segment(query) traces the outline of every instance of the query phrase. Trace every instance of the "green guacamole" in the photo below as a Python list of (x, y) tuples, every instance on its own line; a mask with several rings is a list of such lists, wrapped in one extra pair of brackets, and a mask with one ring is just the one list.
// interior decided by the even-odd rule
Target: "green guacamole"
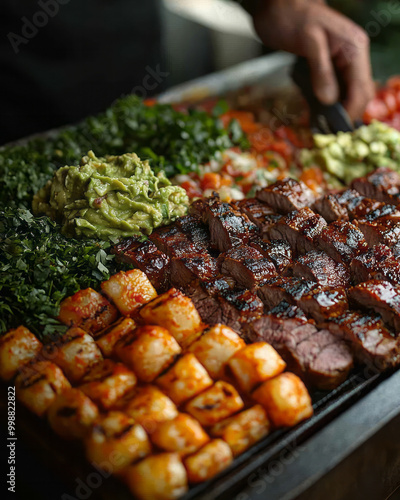
[(45, 214), (62, 224), (62, 233), (68, 236), (117, 240), (121, 238), (139, 235), (148, 235), (157, 227), (168, 224), (178, 217), (186, 214), (189, 203), (185, 189), (172, 185), (162, 172), (155, 174), (147, 161), (143, 161), (134, 153), (129, 153), (119, 156), (108, 156), (104, 158), (97, 158), (91, 150), (86, 157), (82, 158), (80, 166), (65, 166), (56, 171), (52, 180), (33, 197), (33, 210), (36, 215)]
[(400, 172), (400, 132), (381, 122), (375, 121), (369, 125), (360, 127), (353, 132), (340, 132), (336, 135), (326, 135), (318, 134), (314, 135), (314, 149), (301, 151), (301, 161), (304, 166), (318, 165), (326, 171), (329, 180), (337, 180), (349, 184), (354, 179), (365, 175), (379, 167), (388, 167)]

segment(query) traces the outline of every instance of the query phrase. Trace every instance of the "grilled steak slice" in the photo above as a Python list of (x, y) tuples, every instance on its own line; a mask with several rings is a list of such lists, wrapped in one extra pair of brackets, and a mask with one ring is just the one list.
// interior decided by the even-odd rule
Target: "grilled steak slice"
[(397, 203), (400, 191), (400, 176), (396, 172), (389, 168), (382, 167), (376, 170), (365, 177), (355, 179), (352, 183), (352, 187), (363, 195), (373, 199), (387, 203)]
[(261, 235), (265, 233), (271, 225), (278, 221), (282, 216), (275, 213), (273, 209), (267, 205), (261, 202), (254, 198), (246, 199), (240, 201), (237, 205), (239, 210), (247, 216), (251, 222), (253, 222), (257, 227), (261, 234)]
[(314, 196), (311, 190), (303, 183), (290, 178), (286, 178), (262, 189), (256, 193), (257, 199), (269, 205), (275, 211), (282, 214), (286, 214), (295, 210), (310, 206), (314, 201)]
[(203, 224), (200, 218), (192, 215), (188, 215), (183, 217), (178, 218), (175, 223), (178, 229), (184, 233), (195, 245), (199, 247), (208, 249), (210, 242), (210, 234), (207, 226)]
[(292, 255), (292, 251), (290, 245), (286, 241), (282, 240), (271, 240), (270, 242), (264, 241), (266, 240), (255, 239), (249, 245), (258, 250), (263, 256), (271, 260), (274, 264), (278, 273), (282, 273), (285, 269), (291, 262)]
[(317, 239), (319, 247), (335, 260), (344, 264), (349, 264), (352, 259), (358, 255), (366, 251), (368, 247), (362, 232), (349, 222), (341, 221), (336, 221), (323, 228)]
[(327, 321), (331, 318), (337, 317), (345, 313), (348, 309), (348, 302), (346, 294), (343, 288), (338, 288), (334, 289), (330, 288), (322, 288), (312, 290), (308, 293), (302, 296), (298, 302), (299, 307), (303, 310), (305, 314), (312, 317), (315, 321), (318, 327), (326, 327)]
[(225, 254), (220, 254), (220, 259), (223, 259), (221, 269), (222, 274), (231, 275), (241, 287), (252, 289), (257, 285), (277, 275), (275, 267), (272, 261), (265, 257), (257, 250), (251, 246), (241, 245), (228, 250)]
[(318, 199), (313, 205), (312, 208), (315, 212), (321, 215), (326, 221), (328, 223), (338, 220), (343, 220), (347, 221), (349, 219), (348, 214), (346, 207), (340, 204), (338, 200), (338, 197), (332, 194), (327, 194)]
[(385, 327), (379, 315), (373, 315), (363, 314), (356, 312), (347, 312), (341, 316), (334, 318), (328, 323), (328, 327), (331, 332), (339, 338), (344, 339), (349, 342), (356, 357), (359, 361), (371, 364), (379, 371), (397, 365), (400, 361), (400, 338), (395, 339)]
[(385, 324), (394, 329), (396, 333), (400, 333), (400, 291), (398, 286), (395, 286), (387, 281), (381, 280), (370, 280), (349, 289), (348, 293), (349, 301), (355, 307), (359, 307), (363, 309), (371, 309), (380, 314)]
[(202, 255), (196, 255), (187, 257), (175, 258), (171, 258), (171, 284), (176, 287), (181, 288), (185, 287), (189, 282), (195, 279), (199, 279), (203, 281), (215, 278), (219, 272), (219, 264), (217, 259), (207, 254)]
[(312, 290), (312, 289), (317, 287), (316, 283), (298, 278), (290, 277), (277, 277), (269, 280), (257, 290), (258, 295), (269, 310), (279, 305), (280, 302), (285, 301), (291, 304), (297, 304), (301, 297)]
[[(219, 323), (221, 316), (221, 309), (217, 294), (212, 290), (212, 284), (199, 281), (192, 281), (183, 288), (184, 293), (191, 298), (203, 322), (207, 324), (212, 325)], [(215, 282), (220, 281), (219, 286), (229, 288), (229, 285), (223, 280), (215, 280)], [(214, 285), (218, 288), (218, 283)], [(205, 285), (211, 285), (208, 287)]]
[(184, 256), (188, 253), (198, 253), (199, 249), (193, 245), (184, 233), (181, 232), (176, 224), (156, 229), (150, 236), (149, 238), (157, 247), (161, 251), (170, 257), (177, 257)]
[(263, 304), (256, 294), (248, 290), (242, 290), (235, 289), (231, 290), (223, 290), (219, 296), (221, 319), (220, 323), (225, 324), (244, 336), (247, 336), (243, 329), (246, 324), (251, 322), (263, 314), (264, 308)]
[(314, 213), (310, 208), (303, 208), (300, 210), (292, 212), (272, 226), (269, 231), (269, 237), (271, 240), (276, 239), (283, 239), (289, 243), (293, 251), (302, 254), (315, 248), (315, 240), (326, 225), (326, 221), (319, 215)]
[(373, 246), (380, 243), (385, 245), (391, 247), (400, 242), (400, 223), (398, 218), (384, 217), (380, 217), (374, 221), (370, 221), (367, 219), (360, 219), (355, 222), (357, 226), (362, 232), (369, 246)]
[(114, 247), (112, 252), (117, 255), (117, 260), (126, 263), (131, 264), (146, 273), (149, 279), (158, 292), (164, 292), (169, 288), (170, 266), (170, 261), (169, 257), (158, 249), (151, 241), (147, 240), (143, 242), (139, 242), (134, 239), (127, 239)]
[(301, 278), (317, 282), (320, 286), (339, 287), (348, 287), (350, 284), (350, 274), (346, 266), (335, 261), (324, 252), (315, 250), (313, 250), (301, 256), (288, 268), (291, 275)]
[(351, 262), (350, 267), (351, 281), (356, 284), (373, 279), (383, 279), (394, 284), (400, 283), (400, 264), (395, 258), (391, 249), (384, 245), (380, 244), (372, 247), (367, 252), (356, 257)]

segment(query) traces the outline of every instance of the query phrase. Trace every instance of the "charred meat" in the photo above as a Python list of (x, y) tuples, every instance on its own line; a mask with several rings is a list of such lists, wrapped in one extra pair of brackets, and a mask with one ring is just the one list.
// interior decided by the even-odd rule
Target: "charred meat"
[(278, 213), (285, 214), (302, 208), (311, 206), (314, 201), (314, 196), (311, 190), (303, 183), (290, 178), (286, 178), (262, 189), (256, 193), (257, 199), (265, 203)]

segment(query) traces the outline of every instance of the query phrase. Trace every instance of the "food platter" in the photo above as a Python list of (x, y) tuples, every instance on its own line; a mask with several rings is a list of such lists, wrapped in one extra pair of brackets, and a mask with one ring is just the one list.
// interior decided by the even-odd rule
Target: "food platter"
[[(392, 368), (382, 374), (375, 369), (360, 368), (351, 372), (350, 376), (334, 390), (326, 391), (311, 390), (315, 416), (288, 430), (278, 430), (263, 439), (236, 458), (232, 465), (220, 475), (209, 481), (192, 487), (182, 499), (231, 498), (236, 494), (238, 500), (256, 498), (265, 490), (271, 499), (319, 498), (328, 495), (329, 485), (340, 469), (340, 463), (349, 463), (348, 477), (357, 473), (359, 482), (356, 497), (349, 481), (330, 498), (373, 498), (366, 496), (372, 491), (367, 475), (368, 466), (364, 464), (360, 468), (357, 456), (365, 447), (372, 446), (368, 456), (384, 452), (385, 441), (382, 436), (387, 428), (393, 431), (393, 421), (398, 422), (400, 405), (398, 393), (399, 372)], [(290, 87), (289, 72), (292, 57), (278, 54), (247, 63), (237, 68), (204, 78), (169, 91), (159, 97), (160, 102), (193, 101), (237, 91), (247, 85), (256, 85), (268, 80), (268, 88), (263, 95), (269, 95)], [(31, 429), (28, 415), (21, 410), (20, 432), (35, 447), (43, 447), (49, 433), (38, 420)], [(386, 475), (375, 498), (383, 498), (392, 492), (400, 481), (397, 455), (386, 457)], [(80, 453), (78, 448), (67, 446), (61, 455), (55, 454), (56, 467), (62, 467), (62, 462)], [(114, 480), (110, 480), (113, 498), (131, 498), (126, 489)], [(93, 492), (101, 498), (107, 498), (109, 487)], [(393, 439), (395, 453), (399, 448), (399, 433)], [(354, 430), (358, 424), (363, 426), (356, 436)], [(67, 472), (69, 483), (77, 477)], [(381, 440), (373, 439), (380, 434)], [(291, 458), (285, 459), (288, 452)], [(360, 420), (360, 414), (366, 417)], [(78, 459), (78, 468), (82, 466)], [(50, 136), (58, 132), (50, 132)]]

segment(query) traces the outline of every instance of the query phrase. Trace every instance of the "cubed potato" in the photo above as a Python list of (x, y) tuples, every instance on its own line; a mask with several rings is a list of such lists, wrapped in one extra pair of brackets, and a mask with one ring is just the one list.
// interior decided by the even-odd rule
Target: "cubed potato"
[(146, 458), (137, 464), (128, 468), (125, 478), (129, 488), (137, 500), (174, 500), (178, 499), (186, 493), (188, 489), (186, 471), (178, 454), (174, 453), (161, 453), (163, 454), (153, 455)]
[(157, 293), (145, 273), (136, 268), (127, 272), (121, 271), (114, 275), (108, 280), (102, 283), (101, 287), (103, 291), (117, 307), (121, 314), (125, 316), (131, 316), (140, 307), (156, 297)]
[(57, 396), (49, 408), (47, 414), (49, 423), (53, 430), (64, 439), (82, 439), (87, 435), (98, 416), (98, 410), (96, 405), (81, 391), (77, 389), (72, 388), (66, 390)]
[(200, 317), (193, 303), (190, 298), (184, 295), (179, 291), (174, 288), (159, 296), (140, 310), (140, 315), (147, 324), (156, 324), (167, 328), (181, 346), (185, 348), (198, 336), (204, 327)]
[(228, 362), (228, 365), (241, 390), (245, 392), (250, 392), (260, 383), (274, 377), (284, 371), (286, 364), (281, 357), (270, 344), (263, 342), (257, 342), (246, 346), (232, 356)]
[(209, 437), (197, 420), (187, 414), (181, 413), (173, 419), (160, 424), (151, 436), (152, 442), (162, 450), (170, 452), (177, 452), (182, 456), (192, 453), (209, 441)]
[(228, 444), (224, 441), (220, 439), (214, 439), (208, 443), (195, 453), (189, 456), (184, 459), (184, 465), (186, 469), (188, 477), (190, 483), (198, 483), (206, 481), (210, 479), (231, 465), (233, 459), (231, 450)]
[(105, 297), (91, 288), (87, 288), (79, 291), (73, 295), (65, 299), (61, 303), (58, 319), (69, 327), (74, 326), (79, 327), (92, 334), (106, 327), (118, 318), (118, 311)]
[(176, 406), (167, 396), (154, 386), (150, 385), (138, 388), (135, 395), (127, 403), (123, 410), (126, 413), (131, 416), (134, 420), (142, 425), (149, 434), (152, 434), (160, 423), (173, 419), (179, 414)]
[(187, 401), (201, 392), (214, 383), (203, 366), (192, 353), (187, 353), (177, 360), (173, 366), (164, 374), (156, 380), (157, 385), (178, 405)]
[(272, 379), (265, 382), (253, 392), (253, 398), (265, 408), (270, 419), (275, 427), (288, 427), (296, 425), (299, 422), (312, 416), (313, 412), (311, 399), (307, 390), (301, 379), (294, 374), (289, 372), (285, 372)]
[(189, 346), (188, 351), (193, 353), (204, 367), (206, 368), (211, 377), (215, 380), (225, 378), (225, 368), (228, 361), (234, 353), (241, 349), (246, 345), (242, 338), (234, 331), (230, 327), (218, 324), (206, 330), (205, 330), (199, 339)]
[(133, 332), (136, 328), (136, 324), (134, 320), (128, 317), (122, 317), (118, 322), (113, 324), (101, 331), (96, 333), (93, 337), (97, 345), (101, 350), (104, 357), (111, 357), (113, 353), (116, 343), (123, 337), (129, 333)]
[(148, 455), (151, 451), (151, 445), (147, 435), (142, 426), (138, 424), (130, 417), (120, 412), (110, 412), (98, 419), (85, 441), (86, 456), (89, 462), (107, 471), (112, 471), (113, 474), (117, 474), (131, 464)]
[(79, 382), (92, 366), (103, 359), (100, 350), (90, 335), (80, 328), (76, 327), (72, 327), (59, 339), (55, 342), (46, 346), (46, 352), (52, 351), (52, 359), (62, 369), (69, 380), (73, 384)]
[(218, 381), (211, 387), (190, 401), (186, 406), (186, 411), (199, 421), (203, 426), (210, 426), (232, 415), (242, 409), (244, 405), (243, 401), (235, 388), (229, 383), (222, 381)]
[(0, 377), (6, 382), (16, 375), (18, 369), (38, 355), (42, 347), (42, 343), (28, 329), (23, 326), (19, 326), (18, 328), (9, 330), (6, 334), (0, 337)]
[(181, 348), (174, 338), (166, 329), (159, 326), (146, 325), (136, 329), (133, 333), (122, 338), (115, 347), (115, 353), (122, 361), (134, 371), (140, 381), (147, 382), (151, 382), (174, 362), (176, 356), (180, 354)]
[(237, 456), (268, 434), (270, 430), (270, 423), (265, 409), (260, 405), (256, 405), (251, 408), (245, 410), (227, 419), (220, 422), (211, 428), (210, 432), (212, 436), (222, 438), (230, 447), (234, 456)]
[(122, 397), (135, 387), (137, 379), (134, 373), (121, 363), (116, 363), (110, 359), (106, 359), (93, 366), (81, 381), (79, 389), (83, 392), (99, 406), (106, 410), (112, 407), (118, 399)]
[(21, 368), (15, 380), (16, 395), (18, 400), (34, 413), (39, 416), (43, 416), (58, 394), (71, 387), (69, 382), (60, 368), (50, 361), (36, 361), (34, 360)]

